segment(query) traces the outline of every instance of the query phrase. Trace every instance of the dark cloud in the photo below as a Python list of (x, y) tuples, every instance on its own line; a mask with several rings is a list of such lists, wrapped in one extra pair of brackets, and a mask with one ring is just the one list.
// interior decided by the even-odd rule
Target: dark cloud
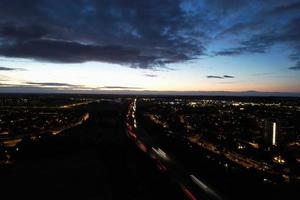
[[(291, 60), (296, 61), (300, 59), (300, 54), (297, 52), (290, 54), (289, 57)], [(300, 47), (296, 48), (300, 50)]]
[(273, 15), (277, 15), (288, 14), (292, 12), (300, 12), (300, 2), (296, 2), (288, 3), (290, 2), (286, 2), (282, 4), (278, 6), (277, 6), (267, 13)]
[(217, 76), (219, 75), (209, 75), (205, 77), (209, 78), (220, 79), (235, 78), (235, 76), (229, 75)]
[(15, 70), (22, 71), (26, 71), (26, 69), (22, 68), (16, 68), (6, 67), (0, 66), (0, 71), (17, 71)]
[(0, 48), (0, 54), (11, 57), (32, 58), (39, 60), (45, 60), (55, 62), (73, 63), (77, 63), (89, 61), (96, 61), (111, 62), (123, 64), (129, 64), (127, 63), (136, 64), (140, 62), (146, 63), (151, 61), (150, 60), (155, 58), (145, 56), (141, 56), (137, 50), (133, 49), (127, 49), (121, 46), (106, 46), (90, 45), (82, 44), (75, 42), (64, 41), (56, 40), (42, 39), (37, 40), (31, 40), (24, 42), (15, 44), (4, 48)]
[(157, 77), (157, 75), (153, 74), (144, 74), (144, 76), (154, 78), (152, 77)]
[(235, 76), (229, 75), (225, 75), (222, 77), (227, 78), (235, 78)]
[(234, 48), (222, 50), (214, 52), (214, 55), (217, 56), (233, 56), (242, 54), (244, 51), (243, 52), (243, 48), (240, 47), (238, 48)]
[(231, 56), (240, 55), (246, 53), (265, 53), (276, 41), (280, 41), (281, 43), (281, 40), (278, 40), (277, 36), (273, 35), (255, 35), (248, 40), (240, 42), (240, 46), (223, 50), (222, 50), (215, 52), (215, 55), (222, 56)]
[(15, 68), (4, 67), (0, 66), (0, 71), (12, 71), (17, 69)]
[(19, 25), (8, 23), (2, 23), (4, 24), (0, 24), (0, 36), (4, 37), (5, 38), (22, 40), (31, 39), (40, 38), (47, 35), (47, 31), (44, 27), (36, 25)]
[(289, 67), (289, 69), (294, 70), (300, 70), (300, 60), (298, 60), (296, 64), (294, 65), (296, 66)]
[[(300, 2), (296, 3), (287, 3), (276, 6), (269, 12), (265, 12), (254, 19), (257, 21), (253, 21), (246, 23), (241, 23), (235, 24), (231, 27), (225, 30), (222, 34), (236, 34), (241, 32), (247, 30), (247, 31), (239, 41), (237, 46), (221, 50), (215, 51), (214, 54), (216, 56), (234, 56), (243, 54), (248, 53), (265, 53), (269, 51), (272, 46), (279, 44), (284, 44), (288, 46), (290, 50), (294, 50), (290, 57), (293, 60), (297, 61), (300, 57), (300, 17), (299, 12), (291, 13), (290, 11), (300, 10)], [(270, 17), (276, 13), (277, 17)], [(259, 19), (261, 20), (259, 23)]]
[(48, 82), (26, 82), (26, 84), (31, 85), (41, 86), (52, 87), (78, 87), (78, 85), (76, 85), (64, 83)]
[(0, 85), (0, 93), (90, 93), (96, 93), (97, 91), (95, 90), (91, 92), (91, 90), (86, 90), (70, 88), (62, 88), (58, 89), (57, 87), (44, 87), (36, 86), (16, 85), (12, 85), (6, 84), (8, 85), (3, 84), (5, 85)]
[(209, 78), (220, 79), (221, 79), (225, 78), (221, 76), (211, 75), (209, 75), (205, 77)]
[(248, 6), (251, 2), (252, 1), (236, 0), (205, 0), (205, 3), (207, 7), (208, 10), (209, 8), (209, 11), (213, 12), (215, 16), (222, 17), (226, 16), (231, 13), (237, 11), (235, 10), (240, 10)]
[(241, 0), (209, 0), (201, 1), (193, 0), (189, 1), (183, 0), (153, 0), (149, 1), (131, 0), (62, 0), (58, 1), (42, 0), (1, 0), (0, 5), (0, 56), (28, 58), (50, 62), (71, 63), (78, 63), (92, 61), (115, 63), (137, 68), (162, 68), (174, 63), (189, 61), (211, 53), (207, 48), (209, 43), (220, 37), (225, 40), (233, 36), (237, 44), (225, 49), (221, 45), (212, 52), (216, 56), (233, 56), (248, 53), (265, 53), (275, 44), (285, 43), (299, 55), (300, 49), (299, 12), (300, 2), (291, 0), (268, 0), (264, 1), (256, 0), (247, 1)]
[(29, 1), (16, 0), (14, 1), (1, 1), (0, 6), (0, 40), (4, 41), (0, 45), (0, 55), (11, 57), (22, 57), (53, 62), (71, 63), (91, 61), (97, 61), (124, 64), (132, 67), (145, 68), (162, 67), (166, 64), (188, 61), (202, 55), (205, 49), (203, 45), (204, 35), (200, 29), (196, 29), (194, 17), (187, 14), (181, 6), (181, 0), (149, 1), (142, 1), (136, 0), (128, 1), (118, 0), (114, 1), (104, 0), (100, 2), (95, 0), (84, 1), (76, 0), (49, 1), (45, 0), (37, 1), (33, 0)]
[(256, 21), (254, 22), (240, 22), (232, 25), (231, 27), (227, 28), (217, 35), (216, 38), (223, 38), (229, 35), (237, 35), (243, 33), (241, 32), (249, 31), (247, 32), (252, 31), (258, 29), (262, 24), (262, 22), (260, 21)]

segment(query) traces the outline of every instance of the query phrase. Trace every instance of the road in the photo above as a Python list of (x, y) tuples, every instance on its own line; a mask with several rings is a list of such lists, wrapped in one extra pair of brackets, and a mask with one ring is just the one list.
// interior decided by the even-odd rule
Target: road
[[(216, 148), (212, 144), (196, 141), (180, 140), (177, 138), (168, 137), (168, 134), (164, 134), (162, 130), (157, 129), (153, 130), (151, 126), (144, 128), (140, 118), (137, 117), (139, 107), (137, 107), (137, 100), (133, 100), (129, 107), (129, 111), (127, 114), (127, 128), (128, 136), (142, 151), (149, 155), (153, 160), (157, 160), (157, 168), (166, 173), (181, 187), (187, 198), (192, 200), (201, 199), (262, 199), (266, 198), (277, 199), (296, 199), (298, 188), (298, 184), (274, 184), (262, 181), (264, 177), (256, 172), (254, 167), (267, 169), (264, 164), (258, 163), (248, 159), (244, 159), (233, 153), (226, 151), (223, 152), (228, 160), (226, 160), (220, 156), (221, 152)], [(229, 167), (228, 161), (229, 157), (236, 162), (241, 162), (246, 166), (250, 166), (250, 169), (245, 170), (234, 166)], [(268, 173), (272, 170), (268, 168)]]
[(186, 169), (181, 163), (176, 160), (170, 155), (163, 150), (158, 141), (153, 140), (147, 133), (143, 128), (142, 125), (138, 124), (136, 115), (137, 105), (137, 99), (134, 99), (132, 103), (129, 105), (129, 109), (126, 118), (126, 122), (128, 137), (132, 139), (140, 149), (156, 162), (157, 168), (162, 171), (170, 175), (171, 179), (177, 183), (185, 194), (187, 198), (191, 200), (203, 199), (207, 199), (222, 200), (221, 196), (212, 188), (198, 178)]
[(89, 119), (80, 125), (62, 132), (58, 135), (54, 136), (50, 136), (36, 144), (24, 145), (21, 150), (14, 164), (0, 167), (0, 174), (1, 180), (0, 184), (1, 192), (0, 197), (4, 199), (101, 199), (107, 200), (122, 199), (142, 200), (163, 199), (184, 199), (185, 197), (179, 187), (174, 183), (164, 174), (157, 170), (153, 161), (142, 153), (132, 141), (128, 139), (124, 131), (124, 114), (127, 109), (127, 104), (123, 103), (95, 103), (87, 106), (87, 111), (90, 115)]

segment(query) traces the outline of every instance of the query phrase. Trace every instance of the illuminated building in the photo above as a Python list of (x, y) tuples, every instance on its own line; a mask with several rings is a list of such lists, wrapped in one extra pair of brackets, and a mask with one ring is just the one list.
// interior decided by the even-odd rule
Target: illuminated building
[(276, 146), (278, 145), (278, 124), (275, 122), (271, 122), (267, 120), (266, 119), (265, 124), (264, 138), (265, 142), (269, 145)]
[(273, 122), (273, 126), (272, 137), (272, 145), (276, 146), (277, 142), (276, 144), (276, 124), (277, 123)]

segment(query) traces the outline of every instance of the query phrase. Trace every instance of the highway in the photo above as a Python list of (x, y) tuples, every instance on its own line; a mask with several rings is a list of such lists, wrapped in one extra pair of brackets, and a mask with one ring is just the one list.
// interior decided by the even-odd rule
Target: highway
[(2, 192), (1, 197), (9, 197), (13, 199), (92, 199), (119, 200), (119, 199), (142, 200), (164, 199), (181, 200), (185, 199), (184, 195), (181, 187), (171, 181), (165, 173), (160, 173), (152, 159), (145, 154), (147, 150), (143, 144), (137, 146), (126, 136), (124, 128), (125, 112), (127, 112), (127, 101), (123, 103), (107, 102), (101, 102), (87, 106), (85, 112), (89, 112), (89, 118), (87, 122), (73, 128), (61, 132), (58, 137), (50, 135), (35, 142), (24, 143), (18, 154), (15, 155), (16, 161), (9, 165), (0, 165), (0, 172), (1, 180), (0, 187)]
[(137, 99), (134, 99), (130, 105), (126, 118), (126, 122), (127, 132), (129, 138), (134, 141), (141, 151), (149, 155), (156, 163), (157, 168), (163, 173), (167, 173), (180, 187), (188, 199), (192, 200), (203, 199), (222, 200), (221, 196), (212, 188), (198, 177), (190, 172), (178, 161), (161, 147), (158, 142), (153, 140), (147, 133), (142, 126), (138, 124), (138, 120), (136, 119), (137, 103)]

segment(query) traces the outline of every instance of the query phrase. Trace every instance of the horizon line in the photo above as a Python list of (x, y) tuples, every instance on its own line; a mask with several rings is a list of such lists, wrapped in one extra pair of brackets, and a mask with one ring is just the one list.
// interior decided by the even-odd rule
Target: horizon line
[(97, 90), (59, 90), (52, 88), (15, 88), (12, 90), (8, 90), (12, 88), (0, 88), (0, 94), (76, 94), (107, 95), (151, 95), (156, 96), (154, 95), (163, 96), (256, 96), (289, 97), (300, 97), (300, 92), (271, 92), (251, 90), (243, 91), (172, 91), (168, 90), (164, 91), (150, 90)]

